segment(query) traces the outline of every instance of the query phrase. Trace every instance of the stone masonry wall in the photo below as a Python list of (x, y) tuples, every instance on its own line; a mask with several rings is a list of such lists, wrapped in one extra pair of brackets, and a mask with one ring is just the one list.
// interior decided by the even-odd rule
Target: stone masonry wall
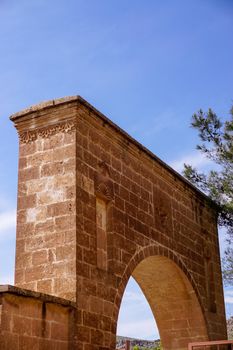
[[(81, 229), (77, 231), (78, 252), (77, 257), (77, 304), (83, 315), (89, 315), (81, 320), (80, 331), (84, 336), (83, 342), (97, 346), (114, 347), (117, 319), (121, 301), (128, 279), (141, 261), (151, 255), (160, 255), (168, 257), (178, 265), (190, 280), (200, 303), (206, 322), (207, 331), (209, 339), (218, 339), (226, 337), (225, 314), (222, 291), (222, 285), (215, 211), (205, 198), (157, 160), (149, 153), (120, 133), (86, 106), (81, 105), (78, 111), (77, 127), (77, 207), (81, 208), (77, 219)], [(102, 182), (102, 198), (107, 192), (112, 194), (105, 197), (107, 208), (107, 269), (97, 267), (98, 251), (96, 245), (99, 239), (96, 227), (96, 202), (101, 191)], [(186, 320), (179, 318), (179, 310), (172, 314), (174, 324), (179, 324), (185, 335)], [(185, 337), (186, 345), (189, 340), (201, 340), (196, 333)], [(211, 273), (206, 270), (206, 265), (210, 265)], [(97, 180), (102, 175), (102, 181)]]
[(29, 292), (9, 286), (1, 286), (0, 297), (1, 302), (0, 327), (0, 350), (45, 350), (49, 349), (66, 350), (74, 349), (74, 340), (75, 310), (74, 305), (70, 302), (56, 298)]
[[(75, 301), (76, 287), (76, 200), (75, 196), (76, 172), (76, 141), (75, 130), (70, 129), (68, 122), (59, 124), (57, 130), (46, 124), (46, 130), (40, 128), (41, 136), (29, 143), (20, 142), (19, 151), (18, 203), (15, 281), (16, 285), (24, 288), (47, 293)], [(66, 108), (59, 112), (68, 115), (73, 112)], [(49, 119), (49, 114), (45, 117)]]
[[(26, 287), (76, 300), (78, 312), (77, 345), (80, 350), (114, 350), (118, 314), (123, 294), (129, 278), (140, 263), (150, 256), (163, 256), (173, 261), (187, 278), (198, 301), (205, 322), (208, 339), (223, 339), (226, 335), (225, 318), (216, 221), (216, 210), (210, 202), (176, 173), (80, 97), (73, 97), (62, 100), (52, 101), (12, 116), (21, 138), (20, 159), (16, 275), (17, 284)], [(183, 340), (172, 345), (172, 349), (185, 349), (188, 342), (199, 339), (197, 334), (188, 333)], [(180, 326), (179, 334), (186, 330), (187, 319), (179, 319), (179, 309), (167, 320)], [(59, 124), (70, 122), (73, 127), (62, 128)], [(58, 178), (66, 179), (70, 174), (70, 180), (57, 184)], [(49, 150), (51, 159), (46, 162), (46, 155)], [(38, 159), (33, 171), (32, 159)], [(69, 156), (64, 150), (67, 146), (70, 150)], [(41, 253), (41, 260), (36, 256)], [(176, 280), (172, 285), (176, 288)]]

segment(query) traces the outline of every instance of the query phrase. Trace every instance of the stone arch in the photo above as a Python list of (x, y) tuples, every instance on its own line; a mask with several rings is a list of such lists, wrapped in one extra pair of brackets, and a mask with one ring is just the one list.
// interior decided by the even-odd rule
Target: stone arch
[(141, 288), (150, 306), (157, 323), (161, 338), (164, 350), (176, 349), (178, 350), (187, 349), (187, 344), (192, 341), (199, 341), (208, 339), (207, 323), (205, 317), (204, 309), (195, 283), (191, 275), (185, 266), (184, 262), (173, 252), (164, 246), (158, 245), (152, 245), (140, 249), (131, 259), (124, 272), (115, 300), (115, 315), (117, 320), (122, 298), (128, 281), (131, 276), (135, 279)]
[[(168, 166), (79, 96), (74, 96), (40, 104), (15, 114), (12, 118), (19, 133), (19, 168), (17, 222), (17, 239), (15, 281), (17, 286), (67, 299), (76, 303), (77, 313), (77, 321), (76, 338), (80, 349), (103, 350), (114, 350), (117, 317), (125, 287), (130, 276), (140, 272), (144, 262), (162, 266), (172, 262), (169, 269), (180, 278), (180, 286), (189, 290), (196, 301), (199, 318), (206, 318), (209, 340), (226, 339), (225, 314), (217, 233), (216, 209), (206, 197), (194, 188)], [(177, 349), (179, 345), (175, 344), (169, 349)], [(196, 336), (204, 337), (202, 332)]]

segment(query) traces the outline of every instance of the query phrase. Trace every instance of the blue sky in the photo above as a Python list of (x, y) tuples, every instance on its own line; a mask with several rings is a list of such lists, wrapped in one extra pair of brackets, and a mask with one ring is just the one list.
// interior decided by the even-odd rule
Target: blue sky
[[(18, 142), (16, 133), (9, 119), (9, 115), (26, 107), (44, 100), (70, 95), (81, 95), (166, 162), (181, 172), (183, 161), (190, 162), (204, 169), (209, 166), (206, 162), (195, 150), (198, 135), (189, 127), (191, 115), (200, 108), (206, 109), (211, 107), (220, 115), (227, 117), (233, 99), (233, 44), (233, 2), (229, 0), (98, 0), (20, 0), (0, 0), (0, 168), (0, 283), (12, 281), (14, 261)], [(157, 337), (151, 314), (146, 309), (146, 304), (142, 299), (135, 283), (131, 281), (125, 295), (120, 317), (119, 333), (150, 338)], [(233, 314), (233, 293), (227, 290), (227, 315)]]

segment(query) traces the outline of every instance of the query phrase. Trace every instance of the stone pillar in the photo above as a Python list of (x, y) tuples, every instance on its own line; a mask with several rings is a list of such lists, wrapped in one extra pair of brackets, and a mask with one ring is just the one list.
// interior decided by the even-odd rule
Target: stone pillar
[(19, 165), (18, 188), (17, 225), (15, 278), (15, 284), (20, 287), (50, 294), (72, 300), (76, 300), (76, 180), (75, 176), (76, 168), (76, 154), (75, 105), (73, 100), (60, 99), (55, 102), (51, 101), (13, 115), (10, 119), (14, 122), (19, 134)]

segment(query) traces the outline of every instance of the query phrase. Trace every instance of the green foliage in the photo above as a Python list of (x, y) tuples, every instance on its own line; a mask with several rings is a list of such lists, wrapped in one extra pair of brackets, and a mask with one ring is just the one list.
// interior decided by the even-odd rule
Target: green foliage
[(162, 350), (162, 346), (160, 342), (159, 345), (158, 345), (152, 350)]
[(162, 346), (160, 342), (157, 346), (153, 347), (153, 349), (146, 347), (140, 347), (137, 345), (136, 344), (133, 348), (133, 350), (162, 350)]
[(230, 112), (230, 119), (223, 122), (210, 108), (206, 114), (201, 110), (192, 116), (192, 127), (199, 131), (199, 137), (202, 143), (196, 148), (208, 158), (215, 162), (217, 170), (212, 170), (207, 174), (198, 172), (197, 170), (190, 165), (184, 164), (184, 169), (183, 174), (188, 180), (203, 191), (217, 204), (219, 213), (218, 220), (219, 226), (227, 228), (228, 238), (228, 244), (223, 261), (223, 274), (225, 282), (229, 284), (233, 284), (233, 250), (232, 246), (233, 240), (233, 106)]

